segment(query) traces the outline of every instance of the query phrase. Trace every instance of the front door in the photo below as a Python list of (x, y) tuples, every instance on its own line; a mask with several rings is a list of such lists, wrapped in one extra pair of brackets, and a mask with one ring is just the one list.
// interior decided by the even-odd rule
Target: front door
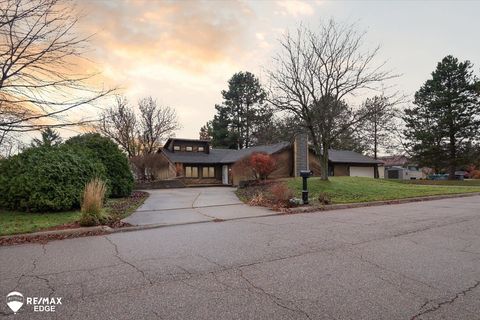
[(229, 184), (228, 181), (228, 165), (223, 165), (222, 168), (222, 182), (224, 185), (228, 185)]

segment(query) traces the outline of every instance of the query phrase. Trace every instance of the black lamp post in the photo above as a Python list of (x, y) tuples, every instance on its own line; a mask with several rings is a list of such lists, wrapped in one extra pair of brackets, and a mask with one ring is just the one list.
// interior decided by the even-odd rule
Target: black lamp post
[(302, 194), (302, 198), (303, 204), (307, 204), (309, 203), (308, 196), (308, 192), (307, 179), (313, 175), (313, 172), (309, 170), (301, 170), (300, 173), (301, 178), (302, 176), (303, 183)]

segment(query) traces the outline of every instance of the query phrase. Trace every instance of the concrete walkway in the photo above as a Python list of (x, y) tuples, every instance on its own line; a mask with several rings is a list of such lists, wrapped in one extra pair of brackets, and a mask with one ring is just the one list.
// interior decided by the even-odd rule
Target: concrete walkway
[(155, 190), (147, 190), (150, 195), (143, 205), (132, 215), (122, 220), (133, 225), (165, 225), (211, 221), (220, 219), (226, 220), (250, 217), (256, 217), (274, 214), (273, 212), (265, 208), (259, 207), (251, 207), (242, 203), (234, 193), (235, 188), (223, 187), (206, 187), (202, 188), (163, 189)]

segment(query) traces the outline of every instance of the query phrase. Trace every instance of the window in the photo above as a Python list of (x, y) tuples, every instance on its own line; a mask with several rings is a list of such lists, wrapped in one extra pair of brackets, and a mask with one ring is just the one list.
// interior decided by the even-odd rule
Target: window
[(190, 152), (193, 151), (193, 147), (191, 146), (187, 146), (186, 145), (185, 150)]
[(198, 167), (185, 166), (185, 177), (194, 178), (198, 178)]
[(180, 146), (176, 145), (174, 145), (174, 151), (180, 151)]
[(198, 152), (204, 152), (204, 147), (200, 146), (199, 148), (198, 146)]
[(203, 167), (202, 170), (202, 177), (205, 178), (214, 178), (215, 176), (215, 168), (213, 167)]

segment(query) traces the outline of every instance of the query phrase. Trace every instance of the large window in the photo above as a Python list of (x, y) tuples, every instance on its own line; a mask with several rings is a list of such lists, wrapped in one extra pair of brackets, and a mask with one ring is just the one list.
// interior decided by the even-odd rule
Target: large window
[(190, 152), (193, 151), (193, 147), (191, 146), (186, 146), (185, 150)]
[(198, 148), (198, 152), (204, 152), (204, 147), (200, 146)]
[(202, 177), (205, 178), (214, 178), (215, 176), (215, 168), (213, 167), (203, 167), (202, 170)]
[(198, 167), (185, 166), (185, 177), (194, 178), (198, 178)]
[(178, 145), (174, 145), (174, 151), (180, 151), (180, 146)]

